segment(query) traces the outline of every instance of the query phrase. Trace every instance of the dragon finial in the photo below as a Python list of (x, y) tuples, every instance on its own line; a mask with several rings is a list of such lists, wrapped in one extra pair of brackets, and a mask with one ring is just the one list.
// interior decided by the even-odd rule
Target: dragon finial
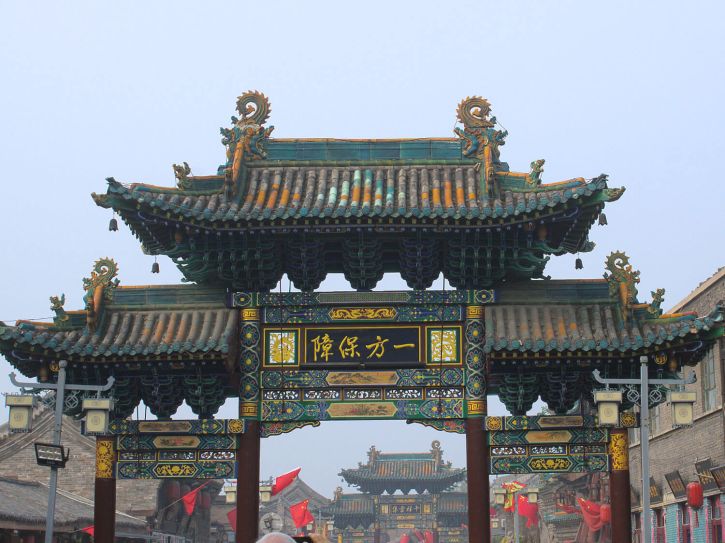
[(652, 301), (649, 305), (647, 312), (655, 318), (660, 317), (663, 313), (661, 306), (664, 300), (665, 288), (659, 288), (654, 291), (651, 291)]
[(531, 185), (538, 186), (541, 184), (541, 175), (544, 170), (545, 159), (539, 159), (534, 161), (530, 163), (531, 171), (527, 178), (527, 182)]
[(51, 304), (50, 308), (55, 314), (53, 321), (56, 326), (61, 326), (67, 322), (70, 318), (67, 314), (63, 306), (64, 306), (66, 298), (64, 293), (60, 297), (56, 296), (50, 296), (50, 300)]
[(178, 164), (173, 164), (172, 166), (177, 183), (177, 187), (181, 189), (188, 189), (190, 185), (189, 175), (191, 174), (191, 170), (187, 162), (183, 162), (182, 166)]
[(605, 267), (610, 273), (605, 273), (604, 278), (608, 281), (610, 296), (618, 299), (623, 308), (627, 309), (637, 302), (637, 290), (635, 285), (640, 282), (640, 271), (634, 270), (629, 261), (629, 257), (623, 252), (619, 251), (615, 251), (606, 258)]
[(105, 301), (110, 302), (113, 298), (113, 292), (120, 282), (116, 277), (118, 270), (118, 266), (114, 260), (107, 257), (99, 259), (95, 262), (90, 278), (83, 278), (83, 285), (86, 292), (83, 298), (87, 312), (87, 324), (90, 330), (94, 330), (103, 307)]
[(273, 125), (266, 128), (262, 126), (268, 120), (271, 110), (270, 103), (265, 95), (256, 91), (248, 91), (237, 98), (236, 107), (237, 111), (241, 117), (232, 116), (232, 125), (231, 129), (221, 128), (222, 142), (227, 148), (227, 163), (219, 168), (219, 173), (225, 175), (228, 179), (227, 184), (232, 183), (238, 179), (240, 170), (244, 162), (248, 160), (258, 160), (266, 157), (265, 143), (274, 129)]
[(494, 164), (500, 164), (500, 146), (504, 145), (508, 131), (495, 130), (496, 118), (490, 116), (491, 110), (490, 103), (486, 99), (479, 96), (465, 98), (459, 105), (456, 112), (458, 120), (463, 124), (463, 128), (454, 127), (454, 131), (463, 141), (463, 154), (467, 157), (474, 157), (484, 163), (484, 170), (487, 183), (493, 181), (495, 170)]

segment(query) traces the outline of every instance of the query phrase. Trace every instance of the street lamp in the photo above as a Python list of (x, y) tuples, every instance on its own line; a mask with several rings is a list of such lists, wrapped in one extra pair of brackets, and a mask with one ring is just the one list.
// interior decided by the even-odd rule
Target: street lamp
[(113, 401), (107, 398), (103, 399), (98, 398), (96, 399), (84, 399), (82, 402), (82, 408), (86, 414), (84, 428), (85, 435), (103, 435), (107, 433), (109, 421), (109, 414), (113, 407)]
[(539, 489), (534, 487), (530, 487), (532, 488), (528, 488), (528, 501), (533, 504), (538, 502), (538, 499)]
[(622, 402), (622, 391), (616, 391), (604, 390), (604, 391), (594, 391), (594, 400), (597, 406), (598, 414), (598, 424), (601, 426), (616, 426), (619, 421), (619, 409)]
[[(111, 389), (115, 380), (113, 376), (108, 377), (106, 386), (66, 384), (66, 369), (68, 364), (66, 360), (60, 360), (58, 364), (57, 383), (26, 383), (17, 381), (13, 372), (9, 376), (12, 384), (22, 389), (41, 390), (55, 390), (55, 411), (52, 444), (36, 443), (36, 461), (43, 462), (50, 466), (48, 505), (46, 513), (45, 543), (52, 543), (53, 539), (55, 507), (57, 487), (58, 467), (64, 467), (68, 457), (61, 445), (61, 439), (62, 421), (66, 390), (83, 391), (94, 391), (98, 396), (102, 392)], [(11, 422), (13, 418), (12, 408), (25, 407), (26, 412), (17, 419), (17, 423), (26, 429), (18, 431), (29, 431), (31, 425), (33, 400), (28, 405), (28, 399), (5, 401), (11, 408)], [(25, 398), (25, 396), (8, 396), (8, 398)], [(25, 415), (29, 420), (24, 420)], [(19, 401), (21, 405), (14, 403)]]
[[(627, 385), (631, 387), (627, 395), (628, 400), (635, 404), (640, 404), (640, 444), (642, 480), (641, 494), (642, 498), (642, 527), (643, 543), (651, 543), (651, 530), (650, 492), (649, 485), (650, 476), (649, 455), (649, 412), (650, 394), (656, 404), (660, 395), (659, 390), (649, 391), (649, 385), (675, 385), (679, 386), (693, 383), (697, 380), (694, 371), (690, 373), (687, 379), (649, 379), (648, 356), (640, 356), (640, 379), (616, 379), (602, 378), (598, 369), (593, 371), (593, 375), (596, 381), (605, 385)], [(695, 393), (671, 392), (670, 397), (673, 407), (675, 424), (678, 424), (678, 418), (681, 414), (681, 425), (688, 425), (692, 423), (692, 404), (695, 400)], [(612, 393), (607, 390), (594, 394), (596, 402), (597, 394)]]
[(272, 485), (268, 483), (263, 483), (259, 485), (260, 501), (263, 503), (267, 503), (271, 500), (272, 490)]
[(7, 395), (5, 404), (9, 409), (9, 429), (11, 433), (22, 433), (31, 431), (33, 422), (32, 411), (36, 403), (36, 398), (31, 395)]
[(497, 505), (503, 505), (505, 504), (506, 494), (507, 493), (505, 489), (501, 488), (498, 488), (494, 489), (494, 503)]
[(696, 400), (696, 392), (678, 392), (672, 391), (670, 394), (670, 401), (672, 405), (673, 423), (673, 427), (678, 427), (691, 426), (693, 422), (693, 405)]

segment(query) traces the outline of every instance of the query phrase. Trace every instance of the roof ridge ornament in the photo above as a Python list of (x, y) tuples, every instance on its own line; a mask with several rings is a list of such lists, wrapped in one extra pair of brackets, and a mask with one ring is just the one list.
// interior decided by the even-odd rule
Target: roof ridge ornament
[(500, 146), (504, 145), (508, 131), (494, 129), (497, 121), (495, 116), (490, 116), (491, 106), (488, 100), (479, 96), (471, 96), (461, 101), (456, 110), (458, 120), (464, 125), (463, 129), (457, 127), (453, 130), (463, 141), (463, 155), (481, 160), (484, 164), (484, 180), (489, 193), (491, 193), (495, 172), (494, 164), (500, 164)]
[(241, 117), (232, 116), (231, 120), (234, 125), (230, 128), (219, 128), (222, 135), (222, 142), (227, 148), (227, 162), (219, 169), (225, 176), (225, 190), (228, 197), (238, 193), (237, 187), (241, 172), (245, 161), (265, 159), (266, 155), (265, 143), (274, 129), (273, 125), (267, 128), (261, 126), (268, 120), (271, 110), (269, 99), (263, 93), (256, 91), (247, 91), (237, 98), (236, 107), (237, 111)]
[(637, 298), (637, 290), (635, 285), (640, 282), (640, 272), (634, 269), (629, 262), (629, 258), (623, 251), (614, 251), (605, 259), (605, 267), (610, 273), (605, 273), (604, 278), (609, 282), (609, 292), (611, 297), (618, 299), (623, 309), (624, 320), (627, 321), (628, 311), (634, 304), (638, 303)]
[(51, 303), (50, 309), (56, 314), (53, 318), (54, 324), (59, 327), (64, 326), (70, 318), (63, 306), (64, 306), (66, 300), (64, 292), (60, 297), (51, 295), (49, 299)]
[(110, 302), (113, 298), (113, 292), (120, 282), (116, 277), (118, 273), (118, 265), (113, 259), (107, 257), (98, 259), (95, 263), (89, 278), (83, 278), (83, 286), (86, 293), (83, 298), (87, 312), (87, 325), (90, 330), (94, 331), (100, 317), (103, 307), (105, 301)]
[(654, 291), (651, 291), (652, 301), (649, 305), (647, 309), (652, 318), (658, 318), (663, 315), (663, 311), (661, 307), (664, 300), (665, 288), (659, 288)]
[(172, 164), (172, 168), (174, 172), (174, 175), (177, 181), (177, 187), (182, 190), (186, 190), (191, 188), (191, 180), (188, 178), (191, 174), (191, 168), (185, 160), (181, 165), (179, 164)]

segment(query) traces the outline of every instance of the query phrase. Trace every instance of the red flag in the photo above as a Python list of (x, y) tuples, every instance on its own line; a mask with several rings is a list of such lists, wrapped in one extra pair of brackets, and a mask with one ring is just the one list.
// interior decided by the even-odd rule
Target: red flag
[(304, 500), (296, 504), (291, 505), (289, 509), (293, 521), (296, 528), (300, 528), (314, 522), (314, 518), (308, 509), (309, 500)]
[(538, 515), (539, 509), (538, 504), (531, 504), (526, 496), (520, 495), (518, 499), (518, 507), (519, 515), (523, 516), (527, 519), (526, 528), (538, 526), (539, 522)]
[(80, 529), (82, 531), (88, 534), (92, 537), (94, 537), (95, 530), (95, 526), (93, 525)]
[(410, 537), (408, 533), (405, 533), (401, 535), (400, 542), (398, 543), (409, 543), (410, 539)]
[(429, 530), (424, 531), (424, 539), (425, 543), (434, 543), (434, 537), (433, 533)]
[(271, 495), (273, 496), (277, 494), (292, 483), (297, 477), (301, 470), (301, 468), (297, 468), (289, 472), (279, 476), (276, 478), (271, 490)]
[(210, 482), (207, 482), (185, 494), (181, 498), (183, 502), (186, 513), (191, 516), (195, 508), (196, 503), (198, 495), (201, 489)]
[(414, 534), (419, 543), (425, 543), (425, 540), (422, 532), (420, 532), (420, 530), (415, 529), (414, 532)]
[(237, 522), (237, 512), (236, 508), (234, 508), (227, 513), (227, 517), (229, 522), (232, 529), (232, 530), (236, 532)]
[(590, 530), (594, 532), (598, 531), (604, 525), (600, 517), (600, 505), (588, 500), (582, 498), (578, 498), (584, 521)]

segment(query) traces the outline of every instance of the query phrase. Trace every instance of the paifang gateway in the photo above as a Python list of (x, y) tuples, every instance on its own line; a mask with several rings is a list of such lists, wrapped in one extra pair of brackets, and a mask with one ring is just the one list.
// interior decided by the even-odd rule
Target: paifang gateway
[[(626, 454), (626, 428), (638, 422), (625, 411), (620, 427), (598, 431), (605, 444), (595, 466), (572, 449), (554, 463), (514, 453), (501, 459), (489, 456), (489, 434), (498, 431), (543, 429), (564, 424), (594, 429), (596, 422), (590, 414), (552, 420), (523, 416), (539, 396), (556, 415), (566, 415), (594, 390), (593, 369), (609, 377), (637, 377), (640, 356), (648, 356), (651, 376), (668, 377), (699, 361), (715, 339), (723, 334), (723, 306), (706, 315), (662, 313), (664, 288), (653, 292), (650, 303), (638, 300), (639, 275), (623, 252), (615, 251), (606, 259), (604, 279), (554, 280), (543, 275), (550, 256), (591, 251), (590, 231), (595, 222), (605, 224), (604, 205), (621, 197), (625, 189), (609, 187), (607, 175), (542, 183), (544, 160), (533, 160), (529, 172), (512, 172), (499, 155), (508, 132), (500, 129), (485, 98), (467, 97), (457, 107), (458, 126), (452, 138), (365, 140), (271, 138), (270, 103), (263, 94), (250, 91), (239, 97), (230, 128), (221, 128), (227, 158), (214, 175), (194, 176), (188, 164), (174, 165), (176, 187), (124, 183), (109, 177), (106, 193), (92, 195), (96, 204), (113, 212), (110, 230), (117, 230), (117, 214), (140, 241), (146, 254), (169, 256), (189, 284), (139, 287), (120, 285), (116, 261), (102, 257), (84, 281), (84, 308), (66, 311), (63, 296), (52, 296), (53, 323), (0, 323), (0, 352), (26, 377), (55, 381), (60, 360), (67, 360), (69, 383), (103, 384), (110, 375), (115, 377), (112, 433), (98, 438), (96, 503), (112, 503), (116, 477), (239, 478), (237, 541), (252, 542), (257, 537), (259, 439), (332, 420), (399, 419), (467, 435), (468, 540), (490, 541), (487, 511), (489, 473), (534, 471), (556, 465), (561, 471), (609, 470), (612, 492), (625, 497), (612, 506), (613, 535), (629, 534), (629, 475)], [(192, 447), (182, 468), (148, 437), (145, 461), (131, 465), (117, 447), (145, 431), (140, 424), (123, 421), (142, 400), (163, 423), (151, 430), (195, 435), (224, 434), (225, 449), (205, 456)], [(343, 273), (354, 292), (317, 292), (327, 273)], [(227, 398), (239, 398), (239, 419), (218, 424), (209, 422)], [(411, 290), (390, 292), (372, 290), (385, 273), (399, 273)], [(486, 417), (486, 395), (498, 395), (514, 417)], [(184, 400), (201, 420), (164, 426)], [(96, 509), (96, 538), (112, 541), (114, 523)], [(273, 293), (284, 273), (301, 292)], [(441, 273), (455, 290), (428, 290)], [(188, 440), (221, 448), (221, 437)], [(67, 413), (80, 415), (80, 401), (67, 405)]]

